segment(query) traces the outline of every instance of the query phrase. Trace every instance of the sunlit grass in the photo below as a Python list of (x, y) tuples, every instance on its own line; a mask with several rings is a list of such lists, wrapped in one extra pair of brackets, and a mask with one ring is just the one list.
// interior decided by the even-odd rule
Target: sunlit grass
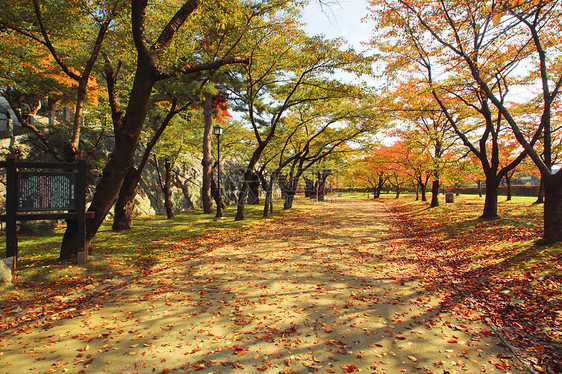
[[(131, 274), (166, 261), (185, 256), (198, 248), (182, 245), (184, 241), (212, 235), (212, 240), (224, 240), (248, 230), (254, 230), (275, 220), (303, 212), (315, 206), (308, 200), (296, 199), (292, 210), (283, 210), (280, 201), (276, 201), (273, 214), (263, 219), (263, 205), (250, 205), (245, 207), (246, 219), (241, 221), (235, 221), (236, 206), (230, 206), (223, 210), (223, 219), (216, 219), (214, 214), (204, 214), (200, 209), (176, 214), (173, 219), (168, 219), (164, 216), (141, 216), (134, 219), (132, 229), (118, 232), (112, 231), (110, 219), (104, 223), (93, 240), (91, 254), (86, 265), (81, 265), (58, 262), (60, 247), (65, 228), (64, 224), (60, 225), (52, 235), (18, 235), (18, 265), (14, 274), (18, 282), (32, 281), (37, 282), (49, 282), (81, 277), (104, 278)], [(0, 251), (5, 252), (5, 235), (0, 236)]]

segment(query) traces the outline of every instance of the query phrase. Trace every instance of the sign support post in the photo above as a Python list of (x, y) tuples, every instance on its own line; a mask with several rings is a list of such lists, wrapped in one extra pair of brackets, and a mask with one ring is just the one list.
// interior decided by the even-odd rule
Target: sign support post
[(6, 191), (6, 258), (12, 258), (12, 268), (15, 269), (17, 261), (17, 237), (16, 233), (17, 229), (16, 224), (17, 200), (17, 185), (16, 164), (15, 166), (16, 159), (15, 155), (10, 154), (7, 158), (6, 163), (6, 180), (7, 184)]

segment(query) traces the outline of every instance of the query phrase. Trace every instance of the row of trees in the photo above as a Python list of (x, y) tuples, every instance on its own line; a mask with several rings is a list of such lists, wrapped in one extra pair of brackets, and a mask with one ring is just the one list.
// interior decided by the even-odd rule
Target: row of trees
[[(420, 186), (424, 185), (424, 178), (432, 178), (434, 197), (445, 164), (468, 153), (472, 159), (478, 161), (487, 186), (483, 218), (497, 218), (497, 188), (501, 180), (509, 176), (521, 161), (528, 156), (540, 173), (545, 195), (544, 216), (544, 240), (562, 241), (562, 170), (556, 168), (556, 147), (560, 147), (559, 93), (562, 80), (560, 41), (557, 36), (562, 31), (560, 1), (542, 0), (509, 1), (505, 0), (483, 1), (452, 0), (446, 1), (370, 0), (370, 18), (377, 31), (371, 43), (383, 63), (389, 82), (387, 96), (393, 98), (386, 109), (397, 112), (396, 135), (405, 142), (410, 150), (421, 148), (425, 157), (430, 157), (433, 165), (430, 175), (413, 172)], [(416, 155), (413, 151), (411, 163), (417, 165)]]
[[(459, 144), (454, 148), (455, 152), (449, 152), (439, 158), (435, 158), (428, 148), (404, 140), (400, 140), (389, 146), (379, 146), (375, 147), (357, 161), (347, 174), (346, 181), (352, 183), (356, 187), (366, 188), (372, 191), (375, 198), (379, 198), (383, 189), (394, 189), (398, 198), (403, 190), (414, 191), (416, 195), (416, 200), (429, 201), (430, 207), (439, 206), (438, 196), (444, 192), (445, 188), (449, 191), (457, 192), (466, 189), (482, 194), (488, 188), (495, 188), (497, 193), (498, 187), (494, 186), (489, 187), (485, 185), (486, 176), (482, 170), (479, 160), (475, 159), (470, 153), (462, 152)], [(540, 174), (530, 159), (526, 159), (504, 177), (502, 184), (506, 186), (507, 200), (511, 199), (511, 193), (514, 180), (524, 179), (527, 183), (530, 178), (540, 180)], [(537, 203), (543, 203), (544, 199), (539, 188), (534, 184), (537, 196)], [(434, 188), (434, 183), (438, 176), (439, 188)], [(427, 197), (427, 192), (431, 192), (431, 199)], [(501, 146), (502, 150), (509, 147)]]
[[(239, 152), (232, 156), (245, 165), (244, 181), (238, 200), (236, 219), (243, 219), (245, 202), (251, 182), (257, 173), (266, 191), (271, 191), (272, 182), (281, 177), (288, 197), (285, 206), (290, 208), (296, 185), (304, 171), (333, 153), (347, 142), (378, 127), (373, 108), (365, 104), (366, 88), (334, 80), (334, 72), (343, 71), (359, 75), (369, 72), (369, 63), (340, 41), (305, 35), (296, 20), (304, 2), (297, 0), (273, 0), (258, 2), (239, 0), (220, 2), (200, 0), (178, 1), (115, 0), (105, 1), (79, 0), (64, 2), (49, 0), (18, 0), (0, 4), (0, 57), (3, 68), (0, 84), (14, 109), (26, 102), (29, 113), (33, 114), (46, 104), (48, 110), (64, 105), (73, 105), (74, 119), (59, 127), (65, 139), (48, 135), (25, 120), (24, 111), (20, 111), (20, 122), (34, 132), (47, 154), (59, 161), (72, 161), (81, 153), (93, 159), (97, 139), (108, 134), (114, 141), (108, 157), (96, 157), (101, 171), (89, 209), (95, 217), (87, 222), (87, 240), (93, 238), (112, 207), (115, 206), (114, 230), (131, 227), (133, 201), (144, 167), (158, 148), (169, 166), (189, 145), (201, 155), (204, 173), (203, 202), (205, 212), (211, 209), (212, 179), (211, 134), (212, 118), (222, 115), (228, 105), (243, 115), (246, 126), (228, 125), (229, 137), (238, 138), (243, 147), (231, 146)], [(78, 251), (76, 225), (69, 220), (61, 248), (60, 259), (72, 259)], [(203, 142), (194, 147), (189, 141), (199, 137)], [(105, 126), (104, 118), (111, 118), (112, 127)]]
[[(338, 80), (336, 73), (370, 74), (374, 61), (346, 48), (342, 41), (306, 35), (296, 20), (304, 2), (297, 0), (272, 0), (257, 2), (244, 0), (212, 1), (81, 0), (63, 2), (52, 0), (17, 0), (0, 5), (0, 59), (3, 69), (0, 85), (14, 108), (33, 97), (48, 109), (64, 104), (74, 106), (74, 118), (60, 128), (67, 141), (59, 142), (20, 118), (36, 135), (47, 153), (57, 160), (73, 161), (77, 155), (96, 149), (96, 137), (109, 133), (114, 141), (110, 156), (97, 158), (102, 170), (89, 209), (96, 217), (88, 222), (87, 237), (91, 241), (112, 207), (116, 205), (114, 229), (130, 228), (134, 195), (144, 166), (158, 148), (168, 161), (177, 159), (188, 144), (201, 155), (204, 173), (203, 200), (205, 212), (211, 211), (212, 179), (211, 131), (213, 117), (223, 114), (228, 105), (244, 118), (228, 123), (231, 157), (244, 165), (244, 179), (238, 199), (236, 219), (243, 219), (250, 186), (257, 180), (268, 193), (263, 213), (267, 214), (273, 182), (279, 180), (286, 197), (285, 207), (290, 207), (298, 184), (304, 172), (363, 134), (373, 133), (389, 122), (395, 126), (391, 135), (399, 138), (407, 151), (397, 151), (410, 158), (414, 178), (421, 187), (432, 181), (432, 205), (437, 204), (437, 193), (446, 163), (469, 155), (479, 163), (487, 184), (483, 218), (497, 217), (497, 187), (527, 156), (540, 172), (545, 192), (545, 240), (562, 240), (562, 173), (555, 168), (558, 94), (562, 80), (558, 37), (560, 29), (560, 1), (535, 0), (517, 1), (447, 1), (371, 0), (370, 20), (376, 24), (372, 45), (377, 63), (388, 80), (385, 92), (374, 101), (367, 87)], [(75, 224), (69, 221), (61, 249), (61, 259), (73, 258), (78, 248)], [(415, 165), (427, 164), (430, 159), (430, 170), (416, 171)], [(111, 129), (102, 119), (110, 117)]]

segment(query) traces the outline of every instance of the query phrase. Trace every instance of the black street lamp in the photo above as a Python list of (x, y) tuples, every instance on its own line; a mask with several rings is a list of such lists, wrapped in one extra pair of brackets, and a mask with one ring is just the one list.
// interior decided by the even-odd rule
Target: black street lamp
[(219, 125), (213, 126), (213, 132), (217, 137), (217, 195), (218, 193), (217, 205), (216, 218), (222, 218), (221, 194), (220, 171), (220, 136), (223, 132), (223, 128)]

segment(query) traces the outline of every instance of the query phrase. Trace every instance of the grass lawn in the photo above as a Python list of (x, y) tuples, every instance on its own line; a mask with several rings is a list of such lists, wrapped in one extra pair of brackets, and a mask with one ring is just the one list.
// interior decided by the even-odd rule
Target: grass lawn
[[(14, 273), (16, 283), (29, 282), (39, 283), (44, 282), (56, 282), (74, 279), (86, 279), (107, 278), (126, 275), (141, 271), (154, 265), (188, 255), (206, 239), (220, 241), (267, 224), (273, 219), (278, 219), (305, 211), (313, 206), (306, 200), (296, 200), (293, 209), (285, 211), (281, 207), (281, 202), (277, 202), (274, 213), (266, 219), (262, 218), (263, 210), (261, 206), (246, 206), (246, 219), (242, 221), (234, 221), (237, 206), (231, 206), (223, 210), (223, 219), (215, 219), (213, 214), (204, 214), (200, 209), (176, 214), (174, 218), (169, 220), (164, 216), (143, 216), (135, 218), (132, 229), (114, 233), (111, 229), (112, 221), (108, 221), (102, 226), (93, 240), (91, 255), (86, 265), (78, 265), (58, 262), (61, 241), (65, 228), (64, 224), (57, 228), (54, 235), (31, 236), (27, 235), (18, 235), (18, 251), (19, 259), (17, 269)], [(5, 236), (2, 232), (0, 250), (5, 254)]]

